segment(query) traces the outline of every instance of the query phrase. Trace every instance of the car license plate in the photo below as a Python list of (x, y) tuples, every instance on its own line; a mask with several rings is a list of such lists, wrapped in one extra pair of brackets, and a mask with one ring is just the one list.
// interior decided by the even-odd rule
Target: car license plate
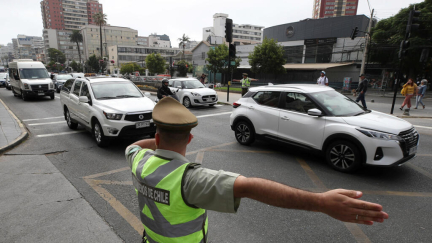
[(415, 154), (417, 151), (417, 146), (410, 148), (409, 153), (409, 155)]
[(143, 122), (138, 122), (137, 121), (136, 126), (137, 130), (139, 128), (149, 127), (150, 125), (150, 121), (141, 121)]
[(39, 91), (38, 94), (40, 96), (44, 95), (44, 92), (43, 91)]

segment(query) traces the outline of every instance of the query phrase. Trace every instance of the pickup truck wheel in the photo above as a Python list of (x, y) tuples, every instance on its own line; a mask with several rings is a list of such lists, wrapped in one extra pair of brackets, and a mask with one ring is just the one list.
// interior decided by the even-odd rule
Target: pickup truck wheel
[(340, 140), (332, 143), (327, 147), (326, 154), (326, 159), (329, 165), (334, 169), (343, 172), (353, 172), (357, 170), (361, 167), (361, 156), (359, 150), (356, 145), (348, 141), (344, 140)]
[(93, 125), (93, 134), (96, 142), (99, 147), (107, 147), (109, 144), (108, 138), (103, 134), (103, 130), (99, 122), (97, 121), (95, 121)]
[(67, 123), (67, 124), (69, 128), (74, 130), (77, 129), (78, 125), (78, 123), (72, 121), (72, 120), (70, 116), (69, 110), (67, 108), (65, 114), (66, 118), (65, 116)]
[(187, 97), (186, 96), (183, 100), (183, 105), (187, 108), (188, 108), (192, 107), (190, 99)]
[(15, 92), (14, 87), (11, 87), (12, 92), (15, 98), (16, 97), (19, 95)]
[(239, 121), (241, 122), (236, 123), (234, 130), (235, 132), (235, 136), (238, 142), (243, 145), (249, 145), (253, 143), (255, 139), (255, 132), (253, 127), (249, 122), (243, 121)]
[(55, 94), (53, 92), (50, 96), (51, 100), (54, 100), (55, 98)]

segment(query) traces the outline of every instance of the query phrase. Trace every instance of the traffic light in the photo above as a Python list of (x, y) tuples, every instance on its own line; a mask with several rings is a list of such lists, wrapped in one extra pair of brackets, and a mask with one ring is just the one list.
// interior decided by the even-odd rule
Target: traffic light
[(232, 19), (227, 18), (226, 20), (225, 29), (225, 34), (226, 34), (225, 36), (226, 42), (230, 43), (232, 42), (232, 38), (233, 26), (232, 28), (233, 23)]
[(410, 46), (410, 41), (408, 40), (404, 40), (402, 41), (401, 41), (399, 53), (399, 59), (401, 59), (406, 56), (408, 52), (407, 50)]
[(406, 39), (410, 38), (411, 36), (411, 32), (414, 31), (418, 30), (420, 25), (418, 24), (419, 22), (419, 17), (421, 13), (421, 11), (415, 10), (414, 9), (410, 11), (408, 22), (406, 30)]
[(235, 58), (236, 54), (236, 46), (233, 44), (229, 44), (229, 56), (233, 58)]
[(359, 31), (358, 27), (355, 27), (352, 31), (351, 36), (350, 36), (353, 41), (357, 36)]

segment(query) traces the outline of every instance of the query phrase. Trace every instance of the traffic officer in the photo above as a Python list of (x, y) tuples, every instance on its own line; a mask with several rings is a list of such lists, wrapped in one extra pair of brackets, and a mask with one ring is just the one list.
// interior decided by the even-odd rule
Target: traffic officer
[(247, 93), (250, 86), (250, 82), (251, 82), (250, 78), (249, 78), (247, 73), (243, 73), (243, 79), (240, 80), (242, 87), (242, 96), (243, 96)]
[(339, 189), (320, 193), (314, 193), (297, 189), (265, 179), (255, 178), (247, 178), (235, 173), (207, 169), (198, 164), (192, 163), (185, 157), (187, 146), (193, 138), (190, 130), (198, 125), (198, 120), (189, 110), (171, 97), (166, 97), (159, 101), (153, 111), (153, 119), (157, 127), (155, 138), (138, 141), (126, 148), (125, 154), (132, 172), (133, 183), (138, 196), (140, 215), (141, 220), (144, 226), (143, 242), (186, 242), (190, 243), (207, 242), (208, 222), (207, 210), (211, 210), (229, 213), (235, 213), (240, 205), (240, 199), (245, 197), (278, 207), (305, 210), (324, 213), (336, 219), (347, 222), (370, 225), (374, 222), (382, 222), (389, 217), (382, 209), (381, 205), (359, 200), (363, 193), (356, 191)]

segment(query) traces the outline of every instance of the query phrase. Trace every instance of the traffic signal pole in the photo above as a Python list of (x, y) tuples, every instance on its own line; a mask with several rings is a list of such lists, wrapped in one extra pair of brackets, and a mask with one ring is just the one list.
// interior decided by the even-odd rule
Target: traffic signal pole
[[(232, 19), (227, 18), (226, 20), (225, 27), (225, 31), (226, 35), (225, 36), (226, 42), (230, 43), (229, 44), (229, 50), (231, 49), (232, 35), (232, 27), (233, 23)], [(231, 62), (231, 58), (230, 51), (228, 51), (228, 72), (230, 72)], [(230, 85), (228, 83), (227, 90), (227, 102), (229, 102), (229, 89)]]

